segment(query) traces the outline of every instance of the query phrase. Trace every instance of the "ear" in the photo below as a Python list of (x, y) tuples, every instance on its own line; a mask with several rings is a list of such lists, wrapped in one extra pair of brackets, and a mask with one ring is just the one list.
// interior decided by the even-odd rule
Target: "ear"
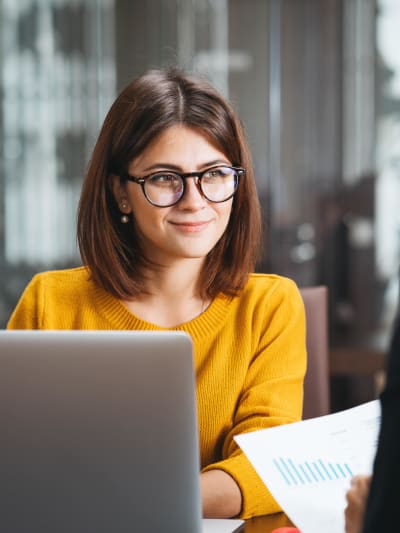
[(115, 175), (110, 175), (108, 178), (109, 187), (112, 192), (116, 202), (121, 212), (128, 214), (132, 212), (132, 209), (129, 202), (127, 192), (126, 186), (126, 182), (119, 177), (121, 176)]

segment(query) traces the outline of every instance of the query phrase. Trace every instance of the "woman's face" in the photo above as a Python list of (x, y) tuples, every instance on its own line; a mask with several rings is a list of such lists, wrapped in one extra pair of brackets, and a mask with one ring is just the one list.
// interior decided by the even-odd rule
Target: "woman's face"
[[(139, 233), (143, 249), (147, 258), (154, 261), (158, 264), (167, 265), (176, 260), (187, 258), (203, 259), (212, 250), (223, 234), (228, 224), (232, 206), (232, 199), (219, 203), (212, 203), (202, 196), (193, 178), (187, 178), (185, 194), (178, 203), (172, 206), (160, 208), (150, 204), (144, 195), (140, 185), (129, 181), (123, 182), (115, 176), (113, 184), (114, 193), (118, 206), (126, 202), (127, 208), (122, 211), (127, 214), (132, 213), (136, 229)], [(206, 136), (198, 130), (181, 125), (176, 125), (165, 130), (136, 158), (130, 164), (128, 170), (129, 174), (139, 178), (163, 170), (172, 170), (183, 173), (201, 171), (217, 165), (231, 165), (225, 154), (213, 145)]]

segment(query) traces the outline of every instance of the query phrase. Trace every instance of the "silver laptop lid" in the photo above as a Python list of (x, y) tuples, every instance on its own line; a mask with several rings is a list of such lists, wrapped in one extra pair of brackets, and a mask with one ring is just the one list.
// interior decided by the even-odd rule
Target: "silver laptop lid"
[(192, 345), (189, 335), (178, 332), (50, 331), (1, 331), (0, 336), (0, 531), (11, 533), (129, 533), (137, 532), (196, 533), (201, 530), (201, 513), (199, 479), (199, 458)]

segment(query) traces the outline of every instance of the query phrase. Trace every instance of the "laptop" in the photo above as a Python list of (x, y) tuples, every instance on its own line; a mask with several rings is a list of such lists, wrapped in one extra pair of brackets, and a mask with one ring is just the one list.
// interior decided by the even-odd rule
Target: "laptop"
[(0, 531), (10, 533), (200, 533), (202, 527), (199, 479), (199, 457), (192, 344), (189, 336), (181, 332), (51, 331), (0, 331)]

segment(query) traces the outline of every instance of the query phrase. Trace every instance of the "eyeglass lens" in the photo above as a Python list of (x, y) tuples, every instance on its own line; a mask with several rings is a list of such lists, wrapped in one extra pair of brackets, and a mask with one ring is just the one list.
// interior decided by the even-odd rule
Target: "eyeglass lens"
[[(200, 189), (205, 198), (212, 202), (222, 202), (227, 200), (232, 197), (236, 190), (238, 183), (238, 171), (232, 168), (222, 166), (213, 168), (200, 175), (198, 181)], [(145, 193), (150, 202), (159, 206), (169, 206), (178, 202), (183, 195), (185, 186), (183, 177), (176, 173), (167, 171), (157, 173), (151, 176), (145, 181), (144, 186)]]

